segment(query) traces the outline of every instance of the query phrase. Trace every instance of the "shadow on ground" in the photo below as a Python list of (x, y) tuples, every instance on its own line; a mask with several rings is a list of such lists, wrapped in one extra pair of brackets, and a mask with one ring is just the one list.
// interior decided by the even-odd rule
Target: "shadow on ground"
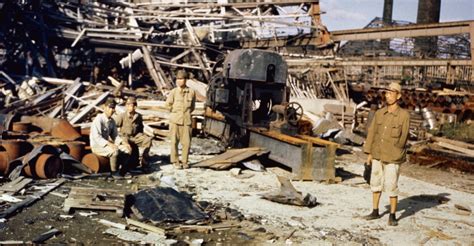
[[(405, 198), (399, 201), (398, 204), (397, 210), (402, 212), (398, 218), (399, 220), (413, 215), (421, 210), (433, 208), (439, 205), (448, 202), (450, 199), (447, 197), (451, 194), (447, 193), (441, 193), (434, 195), (429, 195), (425, 194), (412, 196)], [(387, 205), (385, 207), (388, 211), (390, 207)]]

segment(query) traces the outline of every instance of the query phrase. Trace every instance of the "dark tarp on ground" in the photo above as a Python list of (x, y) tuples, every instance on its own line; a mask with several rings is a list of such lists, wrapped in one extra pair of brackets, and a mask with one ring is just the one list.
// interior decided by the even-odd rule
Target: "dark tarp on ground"
[(132, 209), (135, 214), (143, 219), (148, 220), (154, 223), (169, 222), (179, 222), (193, 220), (202, 220), (208, 218), (207, 214), (202, 211), (194, 202), (190, 197), (171, 188), (157, 187), (140, 191), (133, 195), (134, 201)]

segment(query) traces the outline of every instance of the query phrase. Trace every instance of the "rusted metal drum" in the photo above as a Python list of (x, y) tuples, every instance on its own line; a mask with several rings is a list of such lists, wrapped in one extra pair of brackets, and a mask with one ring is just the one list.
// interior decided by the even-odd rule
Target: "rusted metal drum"
[(31, 125), (31, 123), (19, 122), (14, 122), (12, 126), (12, 131), (17, 132), (21, 132), (28, 133), (30, 129)]
[(10, 160), (13, 160), (26, 154), (31, 151), (33, 147), (29, 142), (22, 140), (15, 139), (11, 139), (9, 140), (1, 140), (0, 143), (5, 149), (7, 151)]
[(81, 135), (85, 136), (89, 136), (90, 134), (90, 128), (81, 128)]
[(85, 155), (82, 159), (82, 163), (91, 169), (93, 173), (103, 172), (110, 171), (109, 159), (105, 157), (99, 156), (93, 153), (90, 153)]
[(65, 140), (76, 140), (81, 137), (81, 134), (75, 130), (75, 129), (67, 120), (63, 119), (62, 119), (52, 128), (51, 133), (52, 136), (55, 137)]
[(60, 158), (54, 155), (48, 154), (41, 154), (38, 158), (36, 162), (35, 168), (37, 176), (41, 178), (55, 178), (61, 172), (62, 168), (62, 162)]
[(8, 153), (4, 150), (0, 150), (0, 173), (4, 174), (5, 175), (7, 174), (9, 167), (9, 158)]
[[(44, 179), (51, 178), (55, 178), (61, 171), (63, 166), (62, 162), (60, 158), (54, 155), (50, 154), (41, 154), (37, 159), (34, 164), (30, 164), (25, 166), (24, 171), (27, 176), (40, 178)], [(35, 172), (32, 172), (31, 168), (34, 168)]]
[(69, 141), (71, 142), (66, 142), (66, 146), (67, 146), (69, 151), (68, 152), (73, 158), (79, 161), (82, 159), (85, 145), (85, 143), (80, 141)]

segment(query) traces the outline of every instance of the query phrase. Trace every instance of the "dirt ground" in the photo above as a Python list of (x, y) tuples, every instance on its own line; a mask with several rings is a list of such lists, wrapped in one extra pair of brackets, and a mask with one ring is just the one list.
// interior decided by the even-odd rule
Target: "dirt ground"
[[(245, 178), (237, 178), (228, 171), (218, 171), (194, 168), (186, 170), (175, 170), (168, 164), (169, 142), (155, 142), (151, 153), (154, 154), (153, 172), (149, 174), (137, 175), (130, 180), (110, 180), (100, 177), (69, 181), (56, 189), (54, 193), (67, 194), (71, 186), (110, 188), (134, 193), (140, 185), (154, 186), (151, 177), (171, 177), (180, 191), (185, 191), (193, 195), (194, 201), (205, 201), (238, 211), (243, 215), (243, 219), (232, 219), (224, 220), (219, 224), (236, 225), (227, 230), (215, 231), (208, 234), (195, 232), (183, 233), (175, 233), (171, 231), (166, 237), (177, 241), (159, 242), (165, 244), (175, 242), (179, 245), (187, 245), (197, 239), (202, 239), (205, 245), (250, 244), (288, 244), (306, 245), (327, 244), (411, 245), (416, 244), (437, 245), (441, 244), (474, 245), (474, 217), (471, 213), (458, 209), (459, 205), (472, 210), (474, 206), (474, 175), (458, 173), (454, 171), (433, 169), (411, 164), (403, 164), (400, 180), (400, 199), (397, 215), (400, 219), (398, 227), (387, 226), (388, 214), (388, 197), (382, 196), (380, 209), (383, 214), (381, 219), (368, 222), (360, 217), (370, 212), (371, 202), (370, 188), (361, 177), (365, 156), (358, 147), (345, 147), (337, 158), (337, 174), (342, 177), (342, 182), (335, 184), (327, 184), (316, 182), (292, 182), (295, 187), (304, 194), (309, 193), (317, 197), (319, 203), (316, 207), (310, 208), (281, 204), (260, 198), (262, 194), (271, 191), (277, 190), (279, 186), (276, 175), (292, 176), (280, 167), (272, 167), (263, 172), (244, 170)], [(104, 233), (108, 227), (98, 222), (100, 218), (126, 225), (125, 220), (112, 211), (95, 211), (97, 215), (83, 216), (79, 212), (91, 212), (88, 210), (72, 211), (72, 218), (64, 218), (65, 213), (62, 208), (65, 198), (50, 193), (37, 202), (11, 217), (4, 223), (0, 223), (0, 241), (29, 241), (52, 228), (59, 229), (61, 233), (48, 240), (47, 244), (121, 244), (127, 242)], [(193, 163), (213, 155), (201, 155), (193, 154), (189, 157)], [(161, 228), (171, 228), (176, 225), (166, 224)], [(133, 213), (125, 212), (134, 219)]]

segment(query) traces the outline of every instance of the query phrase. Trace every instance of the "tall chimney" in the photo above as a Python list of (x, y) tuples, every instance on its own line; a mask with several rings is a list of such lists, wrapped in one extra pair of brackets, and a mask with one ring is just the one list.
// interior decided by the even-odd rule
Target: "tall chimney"
[[(393, 4), (393, 0), (384, 0), (383, 14), (382, 21), (383, 19), (384, 26), (390, 26), (392, 22)], [(383, 39), (385, 40), (381, 40), (381, 48), (386, 50), (390, 49), (390, 39)]]
[(417, 23), (420, 24), (438, 23), (440, 18), (441, 0), (419, 0), (418, 4)]
[[(418, 5), (417, 24), (422, 24), (439, 23), (440, 15), (441, 4), (441, 0), (419, 0)], [(418, 52), (420, 52), (420, 55), (424, 57), (435, 57), (437, 50), (437, 37), (426, 37), (422, 38), (415, 38), (415, 47)]]
[(390, 24), (392, 22), (393, 4), (393, 0), (384, 0), (383, 15), (383, 22), (386, 24)]

